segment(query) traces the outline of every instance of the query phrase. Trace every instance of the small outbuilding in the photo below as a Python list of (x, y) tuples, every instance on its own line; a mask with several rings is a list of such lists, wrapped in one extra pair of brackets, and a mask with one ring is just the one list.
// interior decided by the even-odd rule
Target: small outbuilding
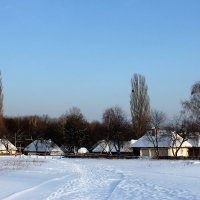
[(57, 156), (64, 155), (64, 152), (59, 148), (57, 144), (55, 144), (52, 140), (48, 139), (50, 140), (36, 140), (34, 141), (25, 148), (24, 151), (25, 154), (34, 155), (46, 155)]
[(86, 149), (88, 148), (82, 147), (78, 149), (78, 154), (86, 154), (90, 152)]
[[(99, 153), (116, 154), (118, 151), (118, 146), (112, 141), (100, 140), (100, 142), (99, 140), (95, 146), (94, 144), (94, 147), (92, 151), (94, 153)], [(133, 152), (133, 151), (131, 147), (131, 143), (134, 141), (123, 141), (122, 143), (121, 141), (120, 149), (120, 153), (129, 153)]]
[(9, 140), (5, 139), (0, 139), (0, 152), (1, 156), (3, 153), (4, 155), (7, 154), (13, 155), (16, 154), (17, 150), (17, 149)]

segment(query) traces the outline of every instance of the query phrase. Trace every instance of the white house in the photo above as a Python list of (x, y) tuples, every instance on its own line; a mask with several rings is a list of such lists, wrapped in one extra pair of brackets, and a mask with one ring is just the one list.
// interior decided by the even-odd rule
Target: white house
[[(115, 145), (113, 141), (100, 140), (94, 147), (92, 151), (94, 153), (109, 153), (107, 154), (117, 153), (118, 148), (117, 145)], [(120, 148), (120, 152), (123, 153), (128, 153), (132, 152), (131, 143), (132, 142), (134, 141), (124, 141), (121, 146)]]
[(11, 155), (16, 154), (17, 150), (17, 149), (9, 140), (5, 139), (0, 139), (0, 154), (13, 154)]
[[(174, 132), (168, 132), (164, 130), (157, 130), (156, 134), (152, 131), (148, 131), (145, 135), (140, 138), (134, 143), (130, 146), (134, 149), (138, 149), (140, 152), (140, 156), (144, 156), (155, 157), (156, 153), (155, 149), (159, 148), (158, 149), (159, 153), (159, 156), (174, 156), (174, 153), (180, 146), (180, 150), (178, 152), (177, 156), (189, 157), (189, 148), (193, 147), (192, 146), (187, 140), (183, 142), (183, 138), (176, 133)], [(179, 144), (183, 143), (182, 144), (182, 145)]]
[(24, 149), (24, 153), (28, 154), (39, 155), (37, 154), (42, 155), (50, 155), (55, 156), (64, 155), (64, 152), (51, 140), (35, 140)]

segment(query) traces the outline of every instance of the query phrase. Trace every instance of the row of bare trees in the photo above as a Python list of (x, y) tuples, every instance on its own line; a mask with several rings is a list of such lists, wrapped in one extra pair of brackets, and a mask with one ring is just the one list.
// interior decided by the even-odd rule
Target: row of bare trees
[(116, 106), (105, 110), (103, 114), (103, 122), (96, 121), (92, 122), (88, 122), (84, 116), (81, 112), (79, 108), (74, 107), (70, 109), (63, 115), (57, 119), (52, 119), (47, 116), (41, 116), (43, 117), (36, 116), (18, 117), (4, 118), (4, 123), (7, 130), (7, 134), (6, 137), (11, 141), (18, 147), (24, 147), (28, 145), (30, 141), (38, 139), (42, 140), (47, 139), (51, 139), (59, 145), (64, 145), (67, 151), (72, 152), (76, 152), (78, 147), (86, 147), (89, 149), (96, 143), (100, 140), (104, 140), (108, 141), (113, 140), (117, 150), (120, 151), (120, 146), (122, 143), (122, 141), (129, 141), (132, 137), (132, 130), (131, 125), (126, 118), (125, 114), (121, 108)]
[(0, 138), (7, 138), (13, 142), (18, 147), (24, 147), (34, 139), (51, 139), (60, 145), (65, 145), (69, 151), (76, 151), (76, 148), (83, 146), (90, 148), (98, 141), (103, 139), (106, 141), (113, 141), (116, 151), (120, 154), (120, 148), (122, 145), (123, 141), (127, 141), (131, 139), (137, 139), (144, 135), (148, 129), (155, 127), (158, 129), (164, 128), (170, 130), (176, 130), (183, 137), (185, 142), (188, 138), (188, 133), (198, 131), (200, 130), (200, 82), (195, 83), (192, 87), (190, 99), (182, 102), (182, 113), (171, 123), (166, 122), (166, 115), (162, 111), (150, 109), (150, 99), (148, 93), (148, 87), (144, 76), (135, 73), (131, 80), (131, 84), (130, 107), (132, 120), (128, 120), (125, 112), (118, 106), (111, 107), (105, 110), (102, 115), (102, 122), (97, 121), (89, 122), (87, 120), (81, 112), (79, 108), (73, 107), (63, 115), (56, 119), (52, 119), (47, 116), (5, 117), (3, 115), (3, 89), (1, 75), (0, 73)]

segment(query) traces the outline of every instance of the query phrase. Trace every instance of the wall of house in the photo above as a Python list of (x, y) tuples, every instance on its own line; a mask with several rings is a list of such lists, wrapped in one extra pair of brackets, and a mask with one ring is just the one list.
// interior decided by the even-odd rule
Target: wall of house
[(7, 154), (9, 153), (5, 150), (0, 150), (0, 154)]
[[(141, 148), (143, 149), (140, 149), (140, 156), (144, 156), (155, 157), (156, 156), (155, 151), (155, 149), (153, 148), (148, 148), (150, 149), (145, 148)], [(168, 149), (164, 148), (159, 148), (159, 155), (162, 156), (168, 156)]]
[(10, 154), (15, 155), (16, 154), (16, 150), (12, 150), (10, 153)]
[(159, 156), (165, 157), (168, 156), (168, 149), (166, 148), (159, 148)]
[(140, 151), (140, 156), (150, 156), (149, 151), (149, 149), (143, 148), (145, 149), (141, 148)]
[(0, 150), (0, 155), (10, 154), (11, 155), (15, 155), (16, 154), (16, 150), (9, 151), (9, 152), (6, 150)]
[[(179, 156), (188, 157), (189, 155), (189, 149), (187, 148), (181, 148), (178, 152), (177, 156), (178, 156), (181, 157)], [(173, 153), (173, 151), (171, 147), (169, 150), (168, 148), (168, 156), (174, 156)]]
[(51, 151), (50, 154), (52, 156), (59, 156), (64, 155), (64, 153), (60, 151)]
[(155, 157), (156, 155), (155, 150), (153, 149), (149, 149), (149, 156), (151, 157)]
[[(158, 152), (159, 150), (159, 156), (163, 157), (164, 155), (164, 157), (168, 156), (168, 150), (165, 148), (159, 148)], [(149, 153), (150, 157), (156, 157), (155, 149), (153, 148), (151, 149), (149, 149)]]
[(38, 152), (34, 151), (24, 151), (25, 155), (49, 155), (49, 153), (47, 152), (42, 152), (36, 151)]
[[(155, 156), (155, 152), (154, 148), (148, 148), (150, 149), (145, 148), (141, 148), (143, 149), (140, 149), (140, 156), (142, 156), (155, 157), (156, 155)], [(172, 148), (159, 148), (159, 156), (164, 157), (170, 156), (174, 156), (172, 150)], [(189, 156), (188, 149), (189, 148), (181, 148), (179, 151), (177, 156), (189, 157), (187, 156)]]

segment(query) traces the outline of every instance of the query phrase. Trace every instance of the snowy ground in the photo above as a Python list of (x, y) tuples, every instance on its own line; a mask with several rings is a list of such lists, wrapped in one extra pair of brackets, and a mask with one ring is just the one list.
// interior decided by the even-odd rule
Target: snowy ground
[(128, 160), (84, 159), (46, 158), (42, 157), (38, 158), (28, 157), (21, 158), (17, 157), (0, 157), (0, 200), (38, 200), (42, 199), (51, 200), (57, 199), (62, 200), (109, 200), (169, 200), (200, 200), (200, 161), (187, 161), (145, 160)]

